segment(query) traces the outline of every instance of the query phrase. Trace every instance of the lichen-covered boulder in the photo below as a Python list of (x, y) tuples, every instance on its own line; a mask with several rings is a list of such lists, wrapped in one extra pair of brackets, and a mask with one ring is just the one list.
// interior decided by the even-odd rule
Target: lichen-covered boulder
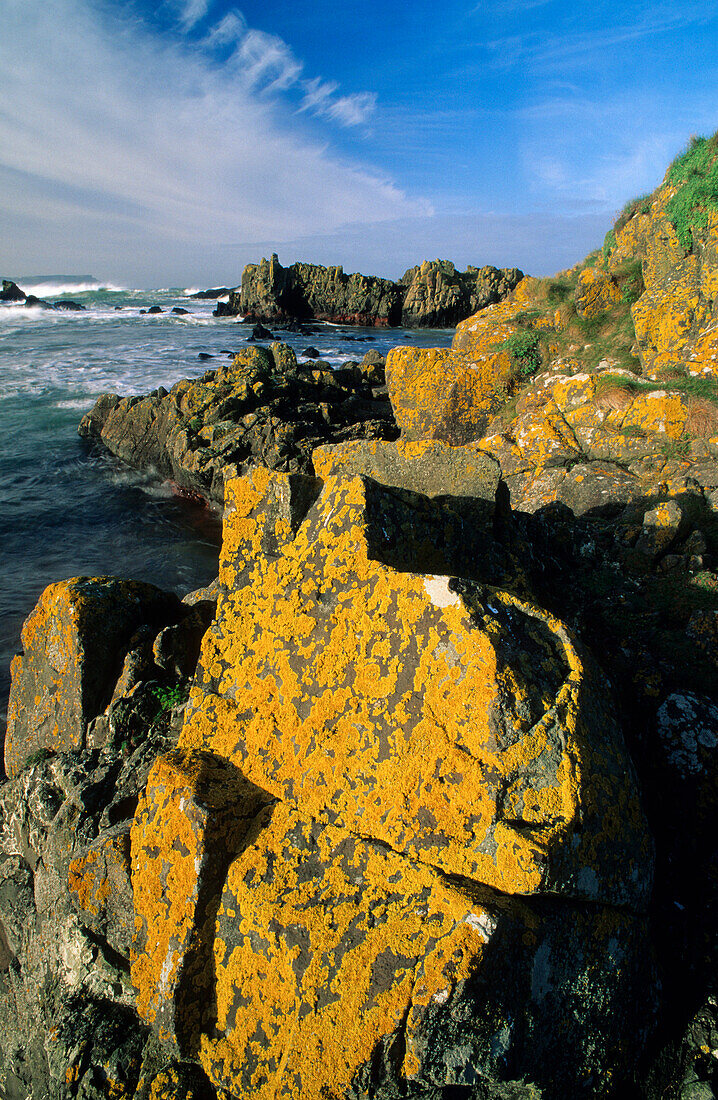
[[(561, 621), (500, 589), (424, 568), (437, 554), (422, 532), (444, 503), (370, 477), (328, 474), (317, 499), (295, 492), (284, 474), (231, 481), (217, 617), (205, 640), (178, 750), (157, 762), (133, 825), (132, 858), (137, 927), (132, 975), (140, 1014), (181, 1055), (198, 1058), (214, 1086), (236, 1096), (313, 1098), (415, 1095), (440, 1100), (446, 1088), (516, 1087), (519, 1095), (594, 1094), (631, 1063), (625, 1036), (640, 1050), (652, 1000), (642, 917), (651, 883), (652, 851), (628, 758), (601, 676)], [(394, 458), (340, 452), (318, 458), (329, 466), (358, 461), (406, 472), (412, 450), (407, 444)], [(456, 527), (455, 542), (477, 543), (487, 534)], [(462, 554), (447, 542), (442, 551), (447, 566)], [(265, 497), (282, 505), (263, 512)]]
[(621, 292), (615, 280), (610, 273), (593, 267), (588, 267), (580, 274), (574, 297), (576, 311), (580, 317), (589, 320), (600, 315), (621, 298)]
[(396, 347), (388, 353), (386, 367), (386, 378), (395, 418), (404, 438), (409, 440), (438, 439), (454, 444), (463, 444), (480, 437), (490, 418), (505, 398), (513, 373), (512, 360), (506, 350), (494, 350), (470, 357), (448, 349), (422, 349), (411, 347)]
[[(258, 786), (444, 870), (510, 892), (551, 891), (621, 903), (642, 904), (646, 897), (649, 854), (637, 797), (615, 722), (607, 711), (600, 682), (563, 625), (506, 593), (490, 592), (472, 582), (398, 571), (383, 563), (382, 547), (386, 540), (380, 502), (410, 522), (412, 509), (374, 482), (358, 478), (346, 482), (331, 478), (296, 536), (277, 560), (258, 559), (246, 585), (228, 592), (219, 605), (219, 622), (207, 635), (181, 745), (209, 750), (231, 761)], [(618, 849), (624, 851), (621, 876), (615, 874)]]
[(177, 597), (147, 584), (108, 577), (94, 578), (81, 577), (49, 585), (23, 626), (21, 638), (23, 654), (14, 658), (11, 667), (12, 676), (5, 747), (5, 766), (8, 776), (16, 776), (28, 758), (42, 750), (57, 752), (83, 746), (88, 723), (104, 709), (111, 697), (134, 633), (144, 623), (153, 622), (158, 628), (177, 618), (181, 606)]

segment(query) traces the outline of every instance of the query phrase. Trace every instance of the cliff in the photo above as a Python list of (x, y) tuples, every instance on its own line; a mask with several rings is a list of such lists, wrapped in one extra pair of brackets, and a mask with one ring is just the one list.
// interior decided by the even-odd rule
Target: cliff
[(523, 274), (516, 269), (470, 268), (465, 273), (457, 272), (449, 261), (426, 262), (406, 272), (398, 283), (370, 276), (345, 274), (341, 267), (324, 267), (301, 263), (284, 268), (274, 254), (270, 260), (246, 266), (243, 273), (240, 293), (233, 292), (220, 312), (224, 315), (241, 315), (248, 320), (267, 322), (309, 319), (370, 326), (451, 327), (477, 310), (504, 297), (517, 283)]

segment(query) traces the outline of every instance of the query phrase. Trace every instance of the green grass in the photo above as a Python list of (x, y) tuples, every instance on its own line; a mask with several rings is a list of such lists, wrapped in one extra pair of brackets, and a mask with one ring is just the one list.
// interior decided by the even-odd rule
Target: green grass
[(570, 283), (566, 281), (557, 280), (549, 283), (547, 290), (547, 300), (550, 305), (559, 305), (569, 298), (573, 289)]
[(672, 378), (659, 381), (648, 381), (637, 379), (630, 379), (623, 376), (605, 372), (600, 375), (597, 384), (598, 390), (619, 387), (635, 392), (654, 392), (660, 390), (679, 393), (708, 400), (718, 404), (718, 384), (714, 379), (684, 377)]
[(29, 768), (42, 763), (49, 759), (53, 754), (51, 750), (43, 746), (27, 756), (24, 763), (24, 768)]
[(681, 246), (688, 251), (692, 249), (696, 232), (708, 226), (708, 213), (718, 211), (718, 134), (708, 139), (701, 137), (693, 138), (686, 152), (674, 161), (668, 170), (668, 181), (679, 189), (666, 206), (666, 213), (674, 227)]
[(517, 373), (519, 378), (529, 378), (534, 374), (541, 364), (541, 352), (539, 335), (532, 331), (521, 331), (511, 335), (498, 346), (507, 350), (518, 369)]

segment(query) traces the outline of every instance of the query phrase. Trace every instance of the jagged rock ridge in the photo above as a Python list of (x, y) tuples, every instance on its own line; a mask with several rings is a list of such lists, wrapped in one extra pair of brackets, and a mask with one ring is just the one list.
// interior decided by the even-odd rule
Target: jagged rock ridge
[(340, 266), (325, 267), (298, 262), (284, 269), (274, 253), (270, 259), (244, 268), (239, 294), (234, 291), (219, 312), (224, 315), (241, 315), (247, 319), (266, 323), (296, 319), (309, 319), (374, 326), (451, 327), (477, 310), (504, 297), (520, 280), (522, 273), (516, 269), (477, 268), (469, 267), (465, 273), (458, 272), (450, 261), (427, 261), (407, 271), (399, 282), (357, 274), (347, 275)]

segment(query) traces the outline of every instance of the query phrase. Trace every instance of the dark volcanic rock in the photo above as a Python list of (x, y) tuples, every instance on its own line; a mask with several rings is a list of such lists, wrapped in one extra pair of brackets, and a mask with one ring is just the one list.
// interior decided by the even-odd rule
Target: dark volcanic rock
[(182, 316), (187, 315), (191, 312), (183, 307), (173, 307), (171, 311), (173, 314)]
[(156, 315), (165, 312), (157, 305), (150, 307), (146, 312), (151, 315)]
[(274, 254), (269, 261), (263, 259), (259, 265), (248, 265), (243, 272), (241, 294), (232, 293), (228, 306), (246, 317), (272, 321), (314, 319), (334, 322), (385, 326), (398, 324), (401, 316), (401, 294), (396, 284), (388, 280), (356, 274), (346, 275), (341, 266), (325, 268), (317, 265), (298, 263), (284, 269)]
[(230, 363), (210, 371), (197, 380), (178, 382), (169, 393), (127, 398), (105, 393), (79, 424), (82, 437), (98, 439), (126, 463), (142, 469), (153, 469), (183, 490), (222, 504), (225, 477), (258, 465), (289, 472), (312, 472), (311, 452), (318, 445), (355, 439), (393, 439), (397, 434), (388, 398), (371, 390), (383, 382), (383, 367), (376, 365), (333, 371), (319, 360), (311, 370), (298, 366), (293, 350), (277, 342), (268, 349), (256, 346), (242, 351)]
[(55, 308), (52, 304), (45, 300), (41, 299), (32, 294), (25, 297), (24, 305), (28, 307), (42, 308), (44, 309), (51, 310)]
[(469, 266), (465, 272), (458, 272), (450, 261), (431, 261), (427, 261), (405, 273), (401, 281), (407, 288), (403, 304), (401, 324), (405, 327), (451, 327), (483, 308), (505, 298), (524, 276), (519, 269), (498, 269), (489, 265), (479, 269)]

